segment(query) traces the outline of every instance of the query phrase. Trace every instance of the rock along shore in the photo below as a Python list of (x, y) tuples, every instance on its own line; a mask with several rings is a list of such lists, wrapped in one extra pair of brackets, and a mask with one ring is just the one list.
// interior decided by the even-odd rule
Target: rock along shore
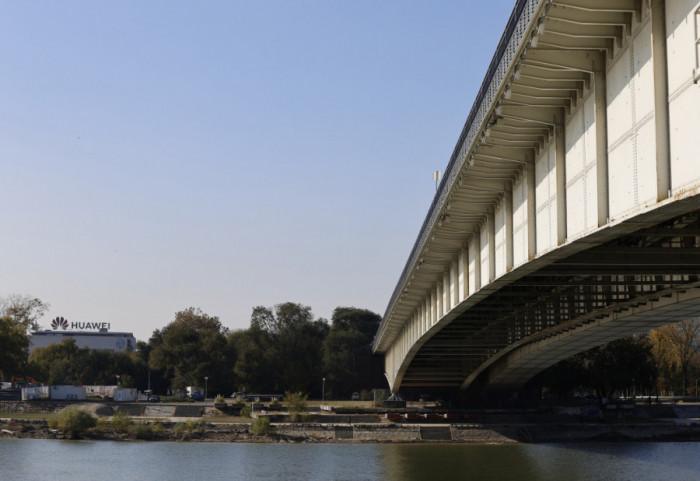
[[(101, 440), (205, 441), (222, 442), (295, 442), (318, 443), (479, 443), (484, 444), (610, 441), (630, 442), (649, 441), (700, 441), (700, 424), (659, 423), (621, 424), (487, 424), (346, 424), (300, 423), (283, 423), (273, 424), (273, 434), (255, 435), (250, 432), (251, 425), (246, 423), (220, 423), (204, 421), (190, 424), (188, 429), (182, 429), (186, 422), (135, 422), (134, 427), (147, 426), (141, 429), (132, 429), (127, 432), (117, 432), (108, 428), (93, 428), (83, 435), (82, 439)], [(50, 427), (45, 420), (35, 420), (0, 418), (0, 438), (69, 439), (69, 434)]]

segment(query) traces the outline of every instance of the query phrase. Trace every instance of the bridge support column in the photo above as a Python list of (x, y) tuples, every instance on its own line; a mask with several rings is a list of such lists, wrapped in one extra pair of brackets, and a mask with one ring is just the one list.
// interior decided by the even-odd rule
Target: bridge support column
[(559, 246), (566, 242), (567, 232), (567, 210), (566, 187), (566, 155), (564, 118), (564, 114), (562, 113), (556, 116), (555, 135), (555, 158), (556, 180), (557, 231), (557, 240)]
[(504, 197), (505, 203), (505, 227), (506, 235), (505, 239), (506, 249), (506, 271), (508, 272), (512, 270), (514, 263), (513, 236), (513, 196), (512, 185), (505, 189)]
[(451, 310), (451, 306), (452, 304), (451, 300), (450, 277), (450, 272), (449, 267), (443, 275), (442, 289), (443, 309), (442, 315), (444, 315)]
[(475, 281), (474, 290), (477, 291), (481, 288), (481, 234), (480, 230), (475, 232), (474, 237), (473, 243), (474, 249), (474, 275)]
[(608, 168), (608, 149), (607, 126), (607, 96), (605, 62), (603, 57), (602, 65), (598, 65), (594, 73), (595, 128), (596, 144), (597, 199), (598, 221), (598, 227), (602, 227), (609, 222), (609, 191)]
[(460, 295), (459, 300), (460, 302), (466, 299), (469, 295), (469, 256), (468, 247), (463, 247), (461, 253), (460, 258), (460, 262), (461, 276), (462, 282), (460, 288)]
[(656, 147), (657, 193), (657, 200), (660, 201), (668, 198), (671, 187), (670, 160), (670, 143), (669, 120), (667, 58), (665, 0), (651, 0), (652, 55), (654, 86), (654, 104)]
[(495, 213), (493, 208), (491, 208), (487, 217), (488, 239), (489, 272), (488, 275), (489, 282), (492, 282), (496, 277), (496, 248), (495, 225)]
[(450, 268), (450, 275), (451, 291), (450, 289), (451, 300), (450, 309), (454, 308), (460, 302), (459, 291), (459, 256), (458, 256), (453, 262)]
[(527, 182), (527, 218), (528, 240), (528, 259), (530, 260), (534, 259), (537, 253), (536, 218), (536, 170), (534, 161), (527, 164), (526, 168)]

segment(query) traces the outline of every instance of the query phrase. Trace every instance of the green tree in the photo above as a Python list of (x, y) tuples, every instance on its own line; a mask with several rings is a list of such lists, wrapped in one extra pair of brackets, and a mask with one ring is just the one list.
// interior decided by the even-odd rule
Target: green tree
[(191, 307), (175, 314), (175, 319), (161, 330), (156, 330), (150, 339), (149, 367), (156, 370), (168, 370), (171, 378), (170, 386), (174, 390), (190, 385), (203, 386), (205, 375), (208, 379), (209, 392), (226, 392), (232, 388), (231, 380), (233, 372), (233, 356), (226, 338), (228, 330), (224, 328), (217, 317), (210, 316), (199, 309)]
[(324, 342), (324, 360), (327, 385), (332, 391), (333, 396), (349, 397), (354, 392), (385, 385), (382, 360), (372, 356), (371, 343), (381, 321), (381, 316), (368, 310), (349, 307), (338, 307), (333, 311), (332, 322), (329, 333)]
[(597, 347), (560, 362), (550, 368), (539, 376), (540, 382), (553, 392), (561, 396), (576, 389), (584, 390), (593, 389), (600, 401), (635, 387), (638, 392), (653, 390), (658, 373), (653, 354), (653, 344), (648, 336), (622, 338)]
[(292, 391), (309, 392), (320, 397), (321, 379), (323, 375), (323, 342), (329, 330), (328, 322), (323, 319), (315, 319), (310, 307), (295, 303), (289, 302), (276, 305), (273, 309), (259, 306), (253, 309), (250, 329), (235, 335), (235, 343), (238, 356), (236, 371), (240, 385), (247, 387), (249, 392), (261, 390), (276, 392)]
[(26, 372), (26, 366), (29, 342), (29, 332), (36, 329), (38, 325), (37, 320), (42, 316), (49, 306), (37, 298), (13, 294), (6, 297), (0, 297), (0, 380), (14, 376), (24, 376)]
[(17, 375), (22, 373), (27, 356), (29, 340), (24, 327), (16, 322), (9, 316), (0, 317), (0, 379), (13, 375)]
[(234, 370), (237, 382), (235, 390), (240, 391), (245, 388), (247, 392), (260, 393), (273, 393), (276, 389), (277, 374), (273, 356), (274, 348), (271, 335), (258, 325), (254, 324), (249, 329), (232, 332), (228, 340), (237, 354)]

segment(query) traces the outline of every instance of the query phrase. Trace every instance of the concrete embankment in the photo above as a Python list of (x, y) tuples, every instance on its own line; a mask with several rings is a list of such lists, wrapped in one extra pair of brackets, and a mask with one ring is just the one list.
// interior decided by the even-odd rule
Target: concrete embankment
[[(700, 410), (697, 406), (638, 406), (634, 414), (636, 419), (647, 419), (651, 422), (626, 422), (622, 419), (607, 418), (607, 422), (585, 422), (583, 417), (541, 411), (525, 412), (482, 412), (476, 421), (446, 423), (388, 422), (375, 413), (335, 414), (305, 414), (303, 423), (292, 423), (286, 414), (260, 414), (270, 419), (274, 434), (266, 436), (252, 435), (250, 423), (231, 423), (217, 422), (217, 416), (222, 414), (212, 406), (182, 404), (110, 403), (78, 403), (79, 407), (107, 420), (117, 412), (127, 412), (142, 427), (152, 427), (143, 431), (153, 440), (175, 440), (241, 442), (327, 442), (410, 443), (414, 442), (471, 443), (516, 443), (611, 441), (700, 441), (700, 423), (697, 418)], [(59, 438), (65, 437), (59, 430), (51, 429), (44, 420), (15, 419), (25, 413), (35, 418), (37, 413), (56, 413), (68, 406), (76, 406), (76, 403), (0, 401), (0, 437)], [(86, 436), (94, 439), (129, 439), (130, 433), (115, 433), (104, 427), (94, 430)], [(194, 426), (183, 430), (185, 420), (198, 420)], [(2, 412), (12, 413), (12, 418), (2, 419)]]
[[(262, 436), (253, 435), (250, 431), (250, 424), (205, 422), (195, 431), (182, 431), (175, 422), (151, 423), (158, 426), (148, 439), (159, 440), (240, 442), (348, 442), (371, 443), (415, 443), (420, 442), (501, 444), (508, 443), (575, 442), (598, 441), (700, 441), (700, 425), (668, 423), (611, 425), (607, 424), (559, 424), (541, 425), (515, 424), (493, 425), (467, 424), (437, 425), (405, 424), (334, 424), (304, 423), (281, 423), (273, 425), (273, 434)], [(49, 428), (47, 422), (42, 420), (0, 419), (0, 438), (32, 438), (63, 439), (67, 436), (59, 430)], [(85, 438), (96, 439), (130, 440), (129, 434), (95, 430), (86, 434)]]

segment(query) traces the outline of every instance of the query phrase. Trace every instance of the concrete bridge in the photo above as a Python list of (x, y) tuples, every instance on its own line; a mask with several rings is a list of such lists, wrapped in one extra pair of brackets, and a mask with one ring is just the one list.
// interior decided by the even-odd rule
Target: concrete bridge
[(374, 341), (374, 351), (384, 355), (386, 375), (392, 390), (433, 388), (464, 389), (473, 387), (515, 390), (551, 364), (602, 343), (700, 314), (700, 84), (700, 1), (691, 0), (518, 0), (404, 269)]

